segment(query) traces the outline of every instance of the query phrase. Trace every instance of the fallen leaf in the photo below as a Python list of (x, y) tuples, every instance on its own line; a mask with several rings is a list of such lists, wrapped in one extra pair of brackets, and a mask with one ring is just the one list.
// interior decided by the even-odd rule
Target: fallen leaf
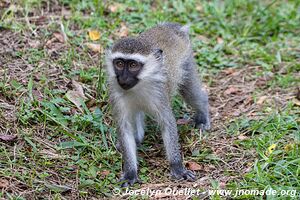
[(88, 33), (90, 39), (94, 41), (100, 39), (100, 32), (96, 30), (90, 30)]
[(33, 41), (28, 41), (29, 46), (32, 48), (37, 48), (41, 47), (41, 42), (38, 40), (31, 40)]
[(242, 141), (248, 139), (248, 137), (244, 135), (240, 135), (239, 134), (238, 139)]
[(125, 24), (123, 23), (121, 23), (121, 27), (118, 35), (120, 37), (127, 37), (129, 32), (129, 30)]
[(189, 121), (188, 119), (181, 118), (183, 119), (178, 119), (177, 122), (178, 125), (186, 125), (190, 122)]
[(53, 38), (52, 38), (46, 42), (45, 46), (49, 48), (53, 42), (57, 40), (54, 36)]
[(90, 112), (95, 112), (95, 110), (99, 107), (97, 106), (92, 106), (94, 107), (89, 107)]
[(224, 189), (226, 186), (226, 182), (220, 182), (219, 185), (220, 188)]
[(229, 87), (229, 88), (224, 91), (224, 93), (225, 95), (234, 94), (238, 92), (238, 89), (236, 87), (232, 86)]
[(54, 32), (56, 33), (53, 33), (53, 36), (61, 43), (65, 43), (65, 39), (62, 33), (58, 32)]
[(209, 39), (203, 35), (197, 35), (197, 39), (198, 39), (203, 42), (206, 43), (210, 42), (209, 41)]
[(186, 167), (190, 170), (197, 171), (202, 170), (202, 166), (195, 162), (191, 161), (189, 162), (187, 162)]
[(67, 9), (64, 7), (62, 7), (61, 14), (61, 16), (67, 17), (65, 16), (71, 16), (72, 15), (72, 11), (68, 9)]
[(108, 6), (109, 11), (113, 13), (117, 12), (122, 6), (123, 5), (119, 3), (115, 3), (113, 4)]
[(284, 150), (287, 152), (289, 152), (294, 149), (295, 145), (295, 144), (290, 143), (286, 145), (285, 144)]
[(81, 106), (81, 101), (83, 101), (83, 99), (80, 94), (76, 91), (68, 91), (66, 94), (67, 99), (76, 105), (77, 108), (82, 111)]
[(97, 102), (96, 99), (91, 99), (86, 103), (88, 104), (86, 104), (88, 108), (89, 108), (97, 106)]
[(5, 142), (12, 142), (16, 141), (17, 137), (16, 135), (0, 135), (0, 140), (4, 141)]
[(72, 84), (74, 88), (80, 95), (83, 99), (87, 99), (86, 98), (84, 94), (84, 91), (81, 84), (74, 80), (72, 80)]
[(204, 181), (209, 181), (211, 178), (209, 176), (205, 176), (199, 179), (200, 184), (201, 183), (206, 182)]
[(71, 191), (72, 189), (72, 187), (66, 185), (50, 184), (45, 184), (46, 187), (53, 191), (58, 192), (64, 192)]
[(293, 99), (292, 101), (294, 105), (300, 106), (300, 101), (297, 99)]
[(268, 146), (268, 154), (272, 154), (272, 153), (275, 149), (277, 145), (276, 144), (272, 144), (269, 148)]
[(259, 105), (262, 105), (264, 101), (269, 97), (267, 96), (261, 96), (256, 103)]
[(56, 159), (60, 159), (64, 158), (64, 156), (57, 154), (54, 152), (50, 150), (44, 149), (38, 152), (43, 155), (47, 158)]
[(170, 197), (168, 196), (172, 195), (165, 192), (155, 192), (154, 199), (162, 199), (166, 197)]
[(244, 104), (247, 105), (254, 103), (253, 102), (253, 100), (251, 96), (249, 96), (245, 99)]
[(110, 174), (110, 171), (108, 170), (104, 170), (99, 173), (104, 177), (105, 177)]
[(274, 76), (275, 75), (271, 72), (269, 72), (269, 73), (262, 77), (257, 78), (255, 84), (256, 85), (260, 87), (262, 87), (266, 85), (268, 81), (272, 80), (272, 79)]
[(197, 11), (202, 11), (203, 9), (204, 8), (200, 5), (196, 5), (196, 7), (195, 7)]
[(73, 85), (75, 90), (71, 90), (66, 93), (66, 96), (68, 100), (75, 104), (78, 109), (82, 112), (83, 112), (81, 106), (81, 102), (86, 102), (84, 101), (88, 98), (85, 97), (83, 89), (81, 85), (77, 82), (73, 80), (72, 79), (72, 83)]
[(227, 75), (233, 74), (236, 70), (233, 68), (228, 68), (223, 70), (222, 71)]
[(253, 110), (249, 111), (250, 112), (246, 115), (249, 116), (257, 116), (257, 113)]
[(29, 23), (34, 23), (36, 25), (44, 25), (42, 24), (46, 23), (47, 19), (47, 17), (43, 15), (44, 16), (40, 16), (37, 18), (33, 18), (29, 20), (31, 22)]
[(65, 39), (62, 33), (58, 32), (54, 32), (53, 35), (53, 37), (49, 40), (46, 42), (45, 46), (49, 48), (51, 47), (51, 44), (57, 41), (61, 43), (65, 43)]
[(252, 169), (252, 167), (248, 167), (248, 168), (243, 169), (243, 173), (247, 173), (251, 171)]
[(91, 50), (94, 52), (100, 52), (101, 54), (102, 50), (101, 45), (100, 44), (86, 43), (86, 46)]
[(4, 179), (0, 179), (0, 188), (6, 188), (9, 184), (8, 180)]
[(10, 4), (8, 0), (3, 0), (1, 1), (0, 2), (0, 8), (5, 8), (9, 7)]
[(217, 43), (220, 44), (224, 43), (224, 40), (220, 37), (217, 38)]

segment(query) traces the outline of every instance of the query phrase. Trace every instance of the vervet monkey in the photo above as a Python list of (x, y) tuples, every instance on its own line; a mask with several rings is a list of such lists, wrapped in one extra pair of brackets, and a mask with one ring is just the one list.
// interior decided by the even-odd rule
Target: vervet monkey
[(177, 179), (184, 179), (190, 181), (194, 181), (196, 177), (193, 172), (185, 169), (182, 161), (175, 117), (171, 108), (171, 98), (178, 91), (187, 103), (192, 106), (196, 113), (195, 118), (195, 126), (203, 130), (208, 130), (210, 127), (210, 119), (208, 107), (208, 94), (202, 89), (198, 75), (189, 38), (189, 27), (174, 23), (163, 23), (142, 33), (136, 37), (129, 37), (121, 39), (114, 44), (106, 53), (106, 61), (108, 76), (108, 81), (110, 92), (110, 97), (113, 109), (113, 114), (117, 123), (118, 140), (123, 159), (123, 174), (121, 178), (124, 187), (131, 185), (138, 181), (137, 147), (142, 142), (144, 135), (144, 113), (152, 115), (157, 121), (161, 128), (162, 136), (166, 152), (170, 164), (171, 176)]

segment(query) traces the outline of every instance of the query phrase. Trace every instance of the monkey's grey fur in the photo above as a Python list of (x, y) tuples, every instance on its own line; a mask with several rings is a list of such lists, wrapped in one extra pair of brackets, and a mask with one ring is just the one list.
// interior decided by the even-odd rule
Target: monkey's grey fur
[[(108, 80), (110, 92), (110, 97), (113, 107), (113, 113), (118, 125), (118, 139), (124, 162), (123, 173), (121, 180), (124, 186), (131, 185), (138, 181), (138, 177), (137, 173), (138, 167), (136, 153), (136, 147), (142, 142), (144, 134), (144, 113), (147, 113), (155, 117), (160, 126), (167, 156), (170, 163), (171, 175), (177, 179), (185, 179), (191, 181), (195, 181), (195, 175), (183, 166), (178, 139), (176, 121), (171, 108), (171, 98), (178, 90), (186, 102), (196, 111), (195, 120), (196, 127), (206, 130), (210, 128), (210, 120), (208, 108), (208, 96), (201, 86), (196, 69), (196, 65), (193, 57), (191, 45), (188, 34), (188, 26), (183, 26), (173, 23), (163, 23), (143, 33), (136, 37), (122, 39), (115, 43), (113, 47), (107, 52), (106, 59), (107, 69), (109, 77)], [(139, 81), (135, 86), (128, 90), (122, 89), (118, 83), (114, 69), (113, 60), (117, 58), (136, 60), (145, 64), (137, 76)]]

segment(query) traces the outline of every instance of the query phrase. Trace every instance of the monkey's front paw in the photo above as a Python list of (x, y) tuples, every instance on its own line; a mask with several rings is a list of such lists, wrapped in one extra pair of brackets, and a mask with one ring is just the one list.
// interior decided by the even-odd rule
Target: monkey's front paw
[(196, 123), (195, 126), (195, 128), (200, 129), (203, 131), (209, 130), (211, 128), (210, 123), (204, 123), (206, 124), (202, 123)]
[(199, 115), (197, 117), (196, 115), (195, 122), (195, 128), (201, 129), (202, 131), (209, 130), (211, 128), (210, 121), (209, 117), (208, 116), (206, 117)]
[(173, 178), (180, 180), (184, 179), (185, 180), (190, 181), (192, 182), (196, 180), (196, 176), (195, 175), (192, 171), (188, 170), (187, 170), (183, 168), (184, 169), (177, 170), (179, 169), (175, 170), (171, 170), (171, 174)]
[(121, 187), (126, 187), (134, 185), (136, 183), (141, 183), (141, 182), (138, 178), (137, 176), (128, 176), (124, 175), (120, 178), (119, 182), (121, 183)]

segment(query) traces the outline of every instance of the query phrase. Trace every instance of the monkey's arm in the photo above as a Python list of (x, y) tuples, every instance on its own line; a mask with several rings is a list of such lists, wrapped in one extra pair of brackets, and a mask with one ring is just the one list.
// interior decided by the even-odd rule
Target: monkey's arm
[(123, 113), (121, 113), (117, 114), (122, 116), (117, 116), (119, 120), (118, 121), (118, 145), (122, 154), (123, 164), (123, 172), (121, 177), (120, 182), (123, 182), (121, 186), (123, 187), (127, 187), (128, 185), (132, 185), (136, 182), (138, 182), (137, 165), (138, 167), (136, 152), (136, 143), (134, 133), (134, 126), (132, 118), (127, 116)]

